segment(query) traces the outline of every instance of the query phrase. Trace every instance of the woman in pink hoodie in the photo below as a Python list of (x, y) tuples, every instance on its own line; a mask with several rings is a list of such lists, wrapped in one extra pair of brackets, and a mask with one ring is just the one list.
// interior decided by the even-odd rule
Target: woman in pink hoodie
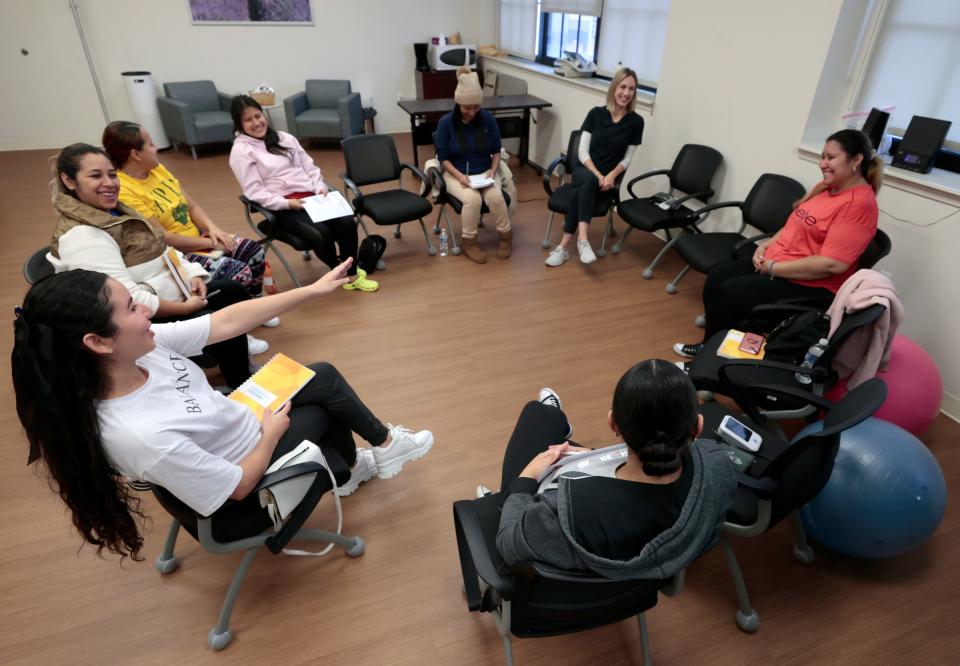
[(240, 95), (232, 99), (231, 112), (236, 134), (229, 161), (231, 167), (247, 198), (274, 212), (278, 227), (286, 232), (304, 239), (322, 261), (333, 268), (351, 256), (354, 260), (349, 269), (350, 282), (344, 285), (344, 289), (370, 292), (378, 290), (378, 282), (368, 278), (364, 270), (356, 266), (358, 239), (355, 219), (350, 216), (314, 223), (303, 207), (301, 199), (318, 194), (325, 194), (329, 189), (319, 169), (294, 136), (271, 128), (260, 104), (250, 96)]

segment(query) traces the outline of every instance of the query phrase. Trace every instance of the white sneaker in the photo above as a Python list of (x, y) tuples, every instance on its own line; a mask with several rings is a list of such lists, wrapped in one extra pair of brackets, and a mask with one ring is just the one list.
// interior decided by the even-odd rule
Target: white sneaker
[(597, 258), (588, 241), (586, 240), (582, 240), (577, 243), (580, 260), (583, 264), (589, 264), (595, 262)]
[(560, 399), (556, 392), (546, 386), (539, 391), (538, 402), (557, 408), (562, 410), (562, 404)]
[(357, 459), (355, 464), (350, 470), (350, 477), (347, 482), (337, 488), (335, 492), (338, 496), (343, 497), (348, 496), (355, 492), (361, 483), (365, 482), (373, 478), (377, 472), (377, 464), (374, 457), (373, 451), (369, 448), (357, 448)]
[(477, 498), (479, 499), (492, 494), (492, 491), (487, 487), (483, 485), (477, 485), (475, 493)]
[(267, 352), (269, 349), (269, 344), (267, 341), (258, 339), (248, 334), (247, 336), (248, 351), (248, 355), (252, 356), (261, 354)]
[(567, 261), (570, 256), (568, 252), (558, 245), (550, 253), (545, 261), (545, 264), (550, 267), (556, 267)]
[(263, 327), (272, 328), (276, 327), (280, 325), (280, 320), (279, 316), (276, 316), (266, 321), (261, 324)]
[(422, 457), (429, 451), (434, 442), (433, 434), (427, 430), (422, 430), (416, 433), (401, 426), (394, 426), (388, 423), (392, 443), (387, 447), (379, 446), (372, 449), (378, 470), (377, 474), (379, 478), (386, 479), (396, 476), (401, 470), (405, 463)]

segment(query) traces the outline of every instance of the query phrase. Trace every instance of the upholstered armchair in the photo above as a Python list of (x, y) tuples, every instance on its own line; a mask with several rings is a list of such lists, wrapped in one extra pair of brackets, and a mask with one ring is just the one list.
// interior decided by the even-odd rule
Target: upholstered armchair
[(284, 108), (288, 131), (299, 138), (341, 139), (363, 133), (363, 113), (360, 94), (352, 92), (350, 82), (346, 80), (306, 80), (305, 90), (284, 99)]
[(169, 82), (164, 85), (165, 97), (159, 97), (157, 101), (162, 123), (166, 134), (174, 143), (174, 148), (178, 142), (189, 145), (193, 158), (197, 159), (196, 146), (213, 143), (230, 143), (233, 139), (233, 123), (229, 112), (232, 96), (218, 92), (212, 81)]

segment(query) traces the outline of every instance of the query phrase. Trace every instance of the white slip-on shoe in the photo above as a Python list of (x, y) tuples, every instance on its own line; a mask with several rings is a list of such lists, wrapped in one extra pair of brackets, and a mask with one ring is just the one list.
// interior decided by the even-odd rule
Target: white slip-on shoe
[(255, 338), (248, 334), (247, 336), (248, 351), (248, 355), (252, 356), (261, 354), (267, 352), (269, 349), (269, 344), (267, 341)]
[(433, 435), (428, 429), (415, 432), (401, 426), (388, 425), (392, 442), (387, 446), (378, 446), (372, 448), (377, 467), (377, 474), (379, 478), (386, 479), (396, 476), (401, 470), (405, 463), (422, 457), (429, 451), (435, 441)]
[(347, 482), (340, 486), (335, 491), (337, 495), (343, 497), (348, 496), (357, 490), (360, 484), (372, 479), (377, 474), (377, 464), (372, 450), (368, 448), (357, 448), (357, 460), (354, 466), (350, 470), (350, 477)]
[(570, 256), (568, 252), (558, 245), (550, 253), (545, 261), (545, 264), (550, 267), (555, 267), (559, 266), (568, 260)]
[(479, 499), (491, 494), (493, 493), (490, 489), (483, 485), (477, 485), (475, 493), (477, 498)]
[(577, 243), (580, 261), (584, 264), (589, 264), (595, 262), (597, 258), (588, 240), (582, 240)]
[(276, 327), (280, 325), (280, 320), (279, 316), (276, 316), (266, 321), (261, 324), (263, 327), (272, 328)]

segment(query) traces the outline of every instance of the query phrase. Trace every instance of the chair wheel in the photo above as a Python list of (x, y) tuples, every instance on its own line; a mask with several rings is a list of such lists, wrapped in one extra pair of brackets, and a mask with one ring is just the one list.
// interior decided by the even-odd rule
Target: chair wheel
[(676, 285), (671, 282), (666, 285), (665, 288), (666, 293), (673, 295), (677, 293), (678, 290)]
[(435, 247), (429, 247), (427, 250), (427, 254), (430, 256), (434, 256), (437, 255), (437, 251)]
[(642, 277), (645, 279), (652, 279), (653, 275), (653, 271), (651, 269), (647, 268), (642, 272)]
[(365, 541), (360, 537), (354, 537), (354, 544), (350, 547), (345, 549), (347, 555), (351, 557), (357, 557), (363, 554), (365, 550)]
[(461, 247), (457, 246), (453, 248), (452, 248), (451, 252), (454, 256), (458, 256), (461, 255), (462, 251)]
[(695, 325), (700, 328), (705, 328), (706, 318), (705, 320), (705, 315), (701, 314), (696, 317), (694, 321)]
[(310, 251), (302, 251), (302, 256), (303, 260), (308, 261), (312, 260), (312, 256)]
[(618, 254), (620, 253), (622, 248), (619, 244), (614, 244), (611, 248), (611, 252), (614, 254)]
[(809, 546), (804, 547), (794, 546), (793, 552), (795, 559), (802, 564), (809, 564), (815, 561), (816, 556), (814, 550)]
[(551, 244), (549, 240), (545, 240), (541, 241), (541, 247), (545, 249), (549, 249), (551, 246)]
[(606, 256), (608, 252), (604, 249), (599, 249), (596, 253), (597, 256), (602, 258)]
[(155, 568), (163, 575), (168, 575), (179, 569), (179, 560), (176, 556), (166, 559), (160, 554), (155, 561)]
[(381, 259), (382, 260), (378, 260), (377, 265), (377, 270), (381, 270), (381, 271), (386, 269), (386, 265), (385, 261)]
[(440, 233), (440, 228), (439, 224), (434, 227), (433, 228), (432, 230), (435, 235), (439, 235)]
[(483, 219), (480, 219), (478, 222), (478, 227), (482, 227), (481, 228), (485, 227), (485, 224)]
[(736, 614), (736, 624), (741, 630), (748, 633), (755, 633), (759, 627), (759, 617), (756, 611), (751, 608), (749, 614), (746, 614), (738, 610)]
[(232, 640), (232, 633), (229, 629), (222, 633), (217, 633), (215, 628), (208, 633), (208, 645), (214, 650), (218, 651), (222, 650), (228, 646)]

